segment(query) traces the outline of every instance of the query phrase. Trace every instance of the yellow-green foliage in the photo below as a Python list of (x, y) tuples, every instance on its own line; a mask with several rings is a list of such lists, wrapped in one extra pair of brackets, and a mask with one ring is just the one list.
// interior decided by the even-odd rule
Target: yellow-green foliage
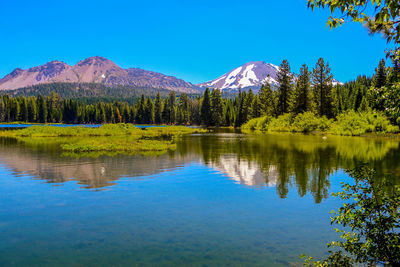
[(298, 114), (294, 119), (292, 125), (292, 131), (299, 132), (314, 132), (316, 131), (323, 132), (329, 129), (330, 125), (331, 125), (331, 121), (326, 118), (325, 116), (321, 117), (316, 116), (314, 113), (310, 112), (306, 112), (304, 113)]
[(293, 131), (292, 127), (293, 115), (289, 113), (288, 113), (280, 116), (271, 120), (267, 128), (269, 132), (289, 132)]
[(0, 136), (4, 136), (16, 138), (20, 141), (29, 144), (38, 144), (55, 143), (59, 145), (62, 150), (70, 153), (105, 152), (139, 152), (137, 153), (164, 151), (172, 150), (176, 149), (175, 138), (185, 134), (197, 133), (205, 131), (204, 129), (194, 128), (190, 128), (182, 126), (177, 126), (138, 128), (130, 124), (108, 124), (97, 128), (73, 127), (33, 126), (25, 129), (0, 132)]
[(69, 143), (61, 145), (62, 150), (70, 152), (81, 152), (104, 151), (123, 151), (127, 152), (138, 151), (152, 151), (173, 150), (176, 148), (176, 144), (175, 144), (170, 140), (151, 140), (147, 139), (139, 140), (128, 138), (130, 139), (123, 138), (117, 137), (119, 138), (112, 138), (112, 140), (106, 140), (103, 138), (90, 138), (92, 139), (85, 138), (82, 140), (75, 143)]
[(332, 125), (329, 131), (334, 134), (343, 135), (353, 136), (360, 135), (368, 133), (394, 133), (399, 131), (399, 127), (391, 125), (389, 121), (385, 116), (380, 113), (364, 112), (360, 113), (360, 112), (349, 111), (338, 116), (336, 120)]
[(242, 129), (246, 131), (276, 132), (301, 132), (326, 131), (331, 126), (331, 121), (324, 117), (319, 117), (314, 114), (310, 112), (295, 115), (287, 113), (276, 118), (266, 116), (258, 118), (252, 119), (242, 126)]
[(271, 132), (300, 132), (304, 133), (309, 132), (327, 132), (339, 135), (352, 135), (354, 136), (369, 133), (395, 133), (399, 131), (399, 128), (390, 124), (389, 120), (383, 115), (379, 113), (365, 112), (357, 112), (351, 111), (340, 115), (339, 115), (336, 121), (329, 120), (325, 117), (319, 117), (310, 112), (301, 113), (296, 116), (288, 113), (275, 118), (267, 117), (263, 117), (252, 119), (242, 126), (242, 130), (246, 132), (252, 131)]
[(176, 136), (205, 131), (202, 129), (190, 128), (182, 126), (152, 127), (141, 129), (143, 128), (138, 128), (131, 124), (106, 124), (98, 128), (91, 128), (78, 126), (76, 127), (67, 127), (45, 126), (33, 126), (20, 130), (6, 131), (0, 132), (0, 136), (19, 137), (65, 137), (72, 136), (76, 137), (93, 136), (125, 136), (130, 135), (142, 137)]
[(253, 131), (265, 131), (269, 130), (267, 128), (272, 118), (273, 117), (268, 116), (264, 116), (264, 117), (257, 118), (249, 120), (248, 122), (243, 125), (242, 126), (242, 130)]

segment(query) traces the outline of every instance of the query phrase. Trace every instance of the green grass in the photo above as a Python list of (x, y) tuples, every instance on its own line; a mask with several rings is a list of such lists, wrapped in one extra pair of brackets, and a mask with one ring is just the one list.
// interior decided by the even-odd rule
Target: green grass
[(142, 151), (142, 152), (149, 151), (154, 151), (173, 150), (176, 148), (176, 144), (171, 140), (163, 140), (141, 139), (142, 140), (119, 138), (113, 138), (110, 140), (106, 140), (102, 138), (94, 138), (90, 139), (84, 138), (84, 139), (75, 143), (71, 143), (60, 145), (63, 151), (79, 153), (80, 152), (107, 151), (123, 151), (127, 152)]
[(72, 127), (43, 126), (35, 125), (24, 129), (0, 132), (0, 136), (15, 137), (78, 137), (101, 136), (133, 136), (142, 137), (179, 136), (185, 134), (195, 133), (205, 131), (202, 129), (198, 129), (181, 126), (151, 127), (149, 128), (138, 128), (131, 124), (106, 124), (97, 128), (92, 128), (80, 126)]
[(245, 132), (295, 132), (306, 133), (313, 132), (328, 133), (338, 135), (353, 136), (357, 136), (369, 134), (391, 134), (399, 132), (399, 127), (390, 124), (389, 120), (382, 113), (364, 112), (359, 112), (349, 111), (338, 116), (336, 120), (329, 120), (325, 117), (319, 117), (312, 113), (308, 112), (296, 115), (288, 113), (280, 116), (276, 118), (267, 116), (253, 119), (242, 126), (242, 130)]
[(165, 152), (176, 149), (175, 139), (183, 135), (195, 133), (204, 132), (205, 130), (197, 128), (191, 128), (180, 126), (153, 127), (144, 129), (136, 127), (130, 124), (108, 124), (97, 128), (75, 127), (34, 126), (19, 130), (7, 131), (0, 132), (0, 136), (14, 138), (28, 145), (45, 144), (55, 144), (67, 155), (78, 157), (80, 153), (98, 153), (97, 155), (107, 154), (112, 152), (129, 154), (138, 153), (140, 154)]

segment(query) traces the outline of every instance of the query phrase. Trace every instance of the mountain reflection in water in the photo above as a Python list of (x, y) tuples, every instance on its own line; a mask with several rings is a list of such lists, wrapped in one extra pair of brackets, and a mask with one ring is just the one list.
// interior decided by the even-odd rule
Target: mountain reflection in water
[(400, 151), (399, 140), (387, 138), (370, 138), (329, 136), (325, 139), (321, 136), (285, 134), (269, 135), (248, 135), (237, 133), (211, 133), (206, 134), (187, 136), (178, 141), (177, 150), (156, 156), (132, 155), (122, 155), (91, 157), (83, 156), (79, 158), (62, 154), (56, 145), (34, 144), (27, 144), (11, 139), (0, 139), (0, 161), (17, 175), (28, 175), (38, 179), (42, 179), (50, 183), (61, 183), (72, 180), (76, 181), (85, 188), (100, 189), (113, 185), (121, 177), (138, 178), (176, 169), (190, 163), (204, 164), (224, 174), (230, 179), (246, 186), (261, 188), (265, 186), (275, 186), (280, 197), (285, 198), (289, 191), (295, 189), (301, 197), (310, 192), (317, 203), (327, 197), (330, 185), (329, 176), (339, 169), (353, 168), (358, 161), (368, 162), (377, 169), (378, 174), (392, 174), (394, 181), (399, 183), (399, 173)]

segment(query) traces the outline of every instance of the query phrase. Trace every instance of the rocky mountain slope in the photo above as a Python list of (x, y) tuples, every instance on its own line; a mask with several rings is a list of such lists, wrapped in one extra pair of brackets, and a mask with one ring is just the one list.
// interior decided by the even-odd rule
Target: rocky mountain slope
[(61, 82), (68, 83), (96, 83), (103, 84), (110, 87), (119, 86), (128, 86), (145, 87), (165, 89), (189, 93), (197, 92), (197, 87), (189, 82), (170, 76), (155, 72), (143, 70), (138, 68), (132, 68), (124, 69), (120, 67), (113, 62), (103, 57), (91, 57), (77, 63), (76, 65), (72, 66), (60, 61), (55, 61), (49, 62), (43, 65), (24, 70), (18, 68), (0, 80), (0, 90), (11, 90), (47, 83)]

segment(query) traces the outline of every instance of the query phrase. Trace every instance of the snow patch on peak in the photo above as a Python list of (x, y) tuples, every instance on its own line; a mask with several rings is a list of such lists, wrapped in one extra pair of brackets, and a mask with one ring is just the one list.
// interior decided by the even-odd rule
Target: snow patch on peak
[(239, 86), (243, 87), (247, 87), (257, 85), (258, 79), (253, 69), (256, 66), (253, 64), (247, 66), (242, 75), (244, 77), (239, 80)]
[(222, 88), (228, 88), (233, 85), (236, 80), (236, 76), (241, 72), (242, 68), (242, 66), (240, 66), (229, 73), (225, 79), (225, 82)]

